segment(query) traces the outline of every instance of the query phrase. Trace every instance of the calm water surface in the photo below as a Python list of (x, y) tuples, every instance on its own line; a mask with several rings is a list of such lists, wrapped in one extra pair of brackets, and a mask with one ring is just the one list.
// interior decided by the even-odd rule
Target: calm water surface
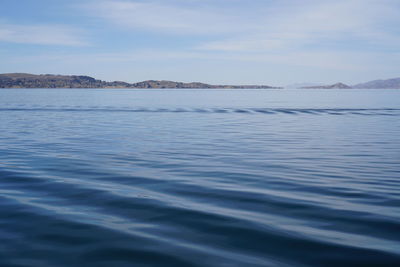
[(369, 265), (392, 266), (400, 264), (400, 90), (128, 90), (72, 89), (66, 90), (32, 89), (0, 90), (0, 266), (341, 266)]

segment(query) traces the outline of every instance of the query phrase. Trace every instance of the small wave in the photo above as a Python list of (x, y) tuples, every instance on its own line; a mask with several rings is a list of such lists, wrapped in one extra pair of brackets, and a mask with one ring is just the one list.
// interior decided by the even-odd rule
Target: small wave
[(259, 114), (272, 115), (270, 114), (304, 115), (350, 115), (373, 116), (400, 116), (400, 109), (388, 108), (361, 109), (331, 108), (324, 109), (316, 108), (237, 108), (231, 108), (227, 107), (221, 108), (161, 108), (127, 107), (97, 106), (84, 107), (82, 106), (65, 106), (56, 107), (48, 105), (44, 106), (32, 105), (34, 106), (28, 107), (19, 105), (14, 107), (6, 107), (0, 108), (0, 112), (13, 111), (51, 112), (123, 112), (146, 113), (214, 113)]

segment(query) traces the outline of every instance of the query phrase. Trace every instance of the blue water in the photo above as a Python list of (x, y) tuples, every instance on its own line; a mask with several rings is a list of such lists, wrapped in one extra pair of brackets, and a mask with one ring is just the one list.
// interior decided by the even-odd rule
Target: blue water
[(400, 90), (201, 90), (5, 89), (0, 91), (0, 266), (343, 266), (368, 265), (390, 266), (400, 265)]

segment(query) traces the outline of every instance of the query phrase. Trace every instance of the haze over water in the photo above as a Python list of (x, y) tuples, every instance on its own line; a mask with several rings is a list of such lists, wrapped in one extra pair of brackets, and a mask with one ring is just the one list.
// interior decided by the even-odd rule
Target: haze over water
[(0, 95), (0, 266), (277, 266), (322, 265), (326, 266), (365, 265), (393, 266), (400, 263), (400, 90), (209, 90), (25, 89), (2, 89)]

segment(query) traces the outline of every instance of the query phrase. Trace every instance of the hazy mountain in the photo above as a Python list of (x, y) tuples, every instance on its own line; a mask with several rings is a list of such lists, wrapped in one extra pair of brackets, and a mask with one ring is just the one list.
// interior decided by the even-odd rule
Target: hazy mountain
[(348, 89), (353, 88), (345, 84), (341, 83), (335, 83), (337, 84), (329, 85), (323, 85), (315, 86), (311, 86), (301, 87), (304, 89)]
[(301, 83), (296, 83), (287, 85), (283, 88), (292, 89), (297, 89), (305, 87), (317, 86), (321, 86), (324, 84), (318, 83), (310, 83), (305, 82)]
[(168, 81), (160, 81), (152, 80), (135, 83), (128, 83), (119, 81), (107, 82), (87, 76), (79, 76), (73, 75), (69, 76), (65, 75), (49, 75), (51, 74), (38, 75), (22, 73), (11, 73), (9, 74), (0, 74), (0, 88), (224, 88), (239, 89), (243, 88), (256, 89), (272, 89), (277, 87), (262, 85), (213, 85), (196, 82), (188, 83)]
[(353, 86), (353, 88), (366, 89), (400, 89), (400, 78), (395, 78), (391, 79), (381, 80), (376, 80), (364, 83), (357, 84)]
[[(130, 83), (119, 81), (108, 82), (96, 79), (88, 76), (76, 75), (58, 75), (46, 74), (38, 75), (23, 73), (10, 73), (6, 74), (0, 74), (0, 88), (150, 88), (199, 88), (222, 89), (243, 89), (247, 88), (252, 89), (267, 89), (282, 88), (263, 85), (214, 85), (197, 82), (188, 83), (162, 80), (151, 80), (134, 83)], [(376, 80), (351, 86), (342, 83), (338, 83), (330, 85), (324, 85), (312, 83), (299, 83), (286, 86), (285, 88), (320, 89), (348, 89), (352, 88), (369, 89), (400, 89), (400, 78), (393, 78), (395, 79), (380, 80)]]

